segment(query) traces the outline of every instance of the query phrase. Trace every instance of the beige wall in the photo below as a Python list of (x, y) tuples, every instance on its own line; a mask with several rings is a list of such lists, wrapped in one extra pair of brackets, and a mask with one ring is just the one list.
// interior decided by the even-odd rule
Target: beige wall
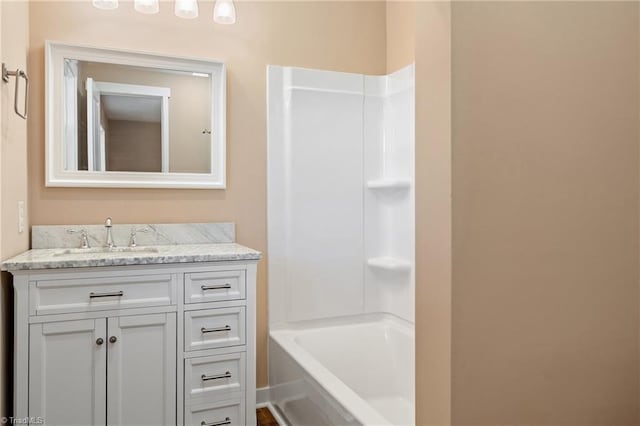
[[(21, 235), (18, 231), (18, 213), (17, 203), (21, 200), (27, 202), (27, 124), (13, 112), (13, 101), (15, 79), (12, 78), (8, 85), (0, 81), (0, 192), (0, 258), (7, 258), (29, 248), (29, 222), (26, 216), (25, 230)], [(14, 69), (18, 68), (27, 69), (27, 58), (29, 37), (28, 4), (24, 2), (0, 2), (0, 50), (2, 62), (6, 62), (9, 68)], [(0, 384), (0, 416), (8, 415), (11, 405), (11, 395), (6, 386), (11, 374), (11, 349), (12, 281), (9, 273), (2, 273), (0, 296)]]
[(451, 423), (451, 261), (451, 97), (451, 7), (449, 2), (417, 2), (415, 6), (416, 114), (416, 307), (416, 412), (418, 425), (444, 425)]
[[(131, 3), (122, 2), (116, 11), (100, 11), (87, 2), (31, 2), (30, 30), (31, 42), (29, 61), (33, 82), (29, 145), (30, 210), (33, 224), (101, 223), (106, 216), (112, 216), (116, 222), (160, 222), (231, 221), (237, 223), (237, 239), (241, 243), (266, 252), (266, 64), (290, 65), (383, 75), (386, 68), (385, 53), (385, 4), (381, 2), (236, 2), (238, 21), (234, 26), (215, 25), (212, 20), (213, 3), (199, 1), (201, 17), (195, 20), (183, 20), (175, 17), (169, 4), (162, 3), (160, 15), (147, 16), (134, 12)], [(45, 39), (225, 60), (228, 67), (228, 187), (227, 191), (203, 190), (72, 189), (44, 187), (44, 127), (43, 90), (44, 66), (43, 48)], [(266, 352), (267, 303), (266, 286), (266, 259), (262, 259), (258, 272), (258, 387), (267, 384)]]
[(638, 2), (454, 2), (452, 7), (453, 203), (453, 424), (538, 424), (543, 425), (638, 424), (638, 119)]
[(408, 65), (415, 61), (415, 35), (416, 27), (415, 2), (411, 1), (393, 0), (388, 0), (386, 3), (386, 72), (391, 73)]
[[(638, 424), (638, 313), (638, 99), (638, 4), (455, 2), (449, 21), (449, 4), (420, 2), (415, 5), (416, 105), (416, 274), (417, 424), (495, 425), (500, 424)], [(388, 45), (387, 67), (393, 68), (392, 47)]]
[(451, 93), (451, 8), (449, 2), (419, 2), (390, 0), (386, 7), (387, 73), (392, 72), (415, 61), (416, 65), (416, 168), (416, 307), (416, 424), (421, 425), (445, 425), (451, 423), (451, 270), (452, 266), (451, 239)]

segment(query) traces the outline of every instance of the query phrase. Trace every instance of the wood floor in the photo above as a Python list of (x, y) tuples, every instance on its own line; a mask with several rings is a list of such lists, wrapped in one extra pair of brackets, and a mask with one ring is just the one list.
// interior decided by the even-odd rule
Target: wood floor
[(257, 426), (279, 426), (277, 422), (267, 407), (263, 407), (265, 408), (260, 408), (256, 410), (257, 414)]

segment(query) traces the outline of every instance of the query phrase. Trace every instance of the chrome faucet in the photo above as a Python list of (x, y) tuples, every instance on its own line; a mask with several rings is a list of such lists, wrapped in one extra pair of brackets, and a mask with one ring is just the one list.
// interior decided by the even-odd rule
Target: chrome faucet
[(136, 228), (134, 225), (131, 230), (129, 247), (133, 248), (138, 246), (137, 245), (137, 232), (149, 232), (149, 228)]
[(111, 217), (107, 217), (105, 221), (105, 226), (107, 233), (106, 242), (106, 246), (111, 249), (111, 248), (116, 247), (116, 246), (113, 240), (112, 231), (112, 219)]
[(90, 247), (89, 239), (88, 237), (88, 233), (86, 229), (74, 230), (76, 229), (69, 229), (68, 228), (67, 233), (71, 234), (80, 233), (81, 235), (81, 241), (80, 248), (85, 249), (89, 249)]

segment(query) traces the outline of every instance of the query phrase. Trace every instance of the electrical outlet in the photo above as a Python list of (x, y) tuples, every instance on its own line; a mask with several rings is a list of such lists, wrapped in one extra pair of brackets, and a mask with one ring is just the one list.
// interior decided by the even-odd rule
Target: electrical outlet
[(25, 202), (23, 201), (18, 201), (18, 230), (19, 234), (24, 232), (25, 224)]

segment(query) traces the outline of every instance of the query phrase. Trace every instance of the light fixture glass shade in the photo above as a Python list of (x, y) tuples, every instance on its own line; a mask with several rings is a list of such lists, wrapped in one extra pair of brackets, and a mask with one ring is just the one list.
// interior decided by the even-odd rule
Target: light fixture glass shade
[(176, 16), (187, 19), (192, 19), (198, 17), (198, 5), (197, 0), (175, 0), (175, 7), (174, 11)]
[(150, 14), (154, 14), (159, 12), (159, 0), (134, 0), (134, 9), (141, 13)]
[(107, 10), (110, 10), (118, 8), (118, 0), (93, 0), (92, 3), (96, 8)]
[(217, 0), (215, 4), (213, 18), (216, 23), (223, 24), (234, 24), (236, 21), (236, 13), (234, 4), (232, 0)]

